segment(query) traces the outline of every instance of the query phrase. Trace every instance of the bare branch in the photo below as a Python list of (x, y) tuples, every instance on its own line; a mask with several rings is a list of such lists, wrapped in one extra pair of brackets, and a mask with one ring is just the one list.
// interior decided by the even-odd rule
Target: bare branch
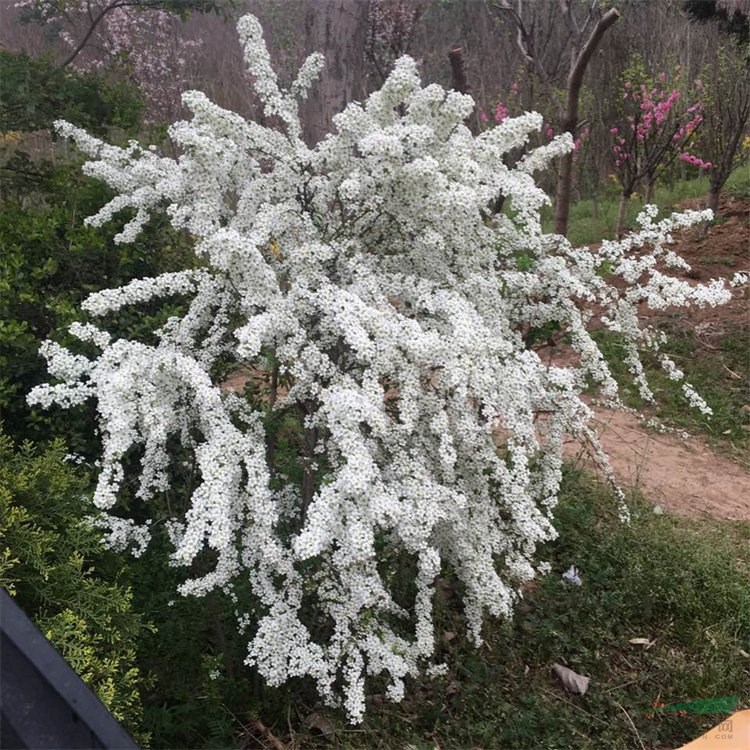
[(534, 69), (539, 77), (544, 83), (548, 83), (549, 79), (547, 73), (536, 56), (533, 43), (533, 34), (526, 26), (521, 16), (521, 2), (519, 1), (519, 9), (517, 10), (512, 7), (507, 0), (496, 0), (496, 4), (487, 7), (493, 8), (498, 11), (504, 11), (509, 14), (517, 30), (516, 43), (519, 50), (529, 66)]

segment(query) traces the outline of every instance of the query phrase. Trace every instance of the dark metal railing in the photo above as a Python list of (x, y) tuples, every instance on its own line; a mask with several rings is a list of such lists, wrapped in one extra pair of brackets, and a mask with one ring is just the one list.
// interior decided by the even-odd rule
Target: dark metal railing
[(0, 747), (4, 750), (82, 750), (87, 749), (138, 750), (137, 745), (4, 589), (0, 589)]

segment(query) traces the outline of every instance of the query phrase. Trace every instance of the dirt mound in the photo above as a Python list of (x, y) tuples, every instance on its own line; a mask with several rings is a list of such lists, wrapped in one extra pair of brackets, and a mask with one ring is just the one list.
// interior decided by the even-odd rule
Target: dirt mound
[[(750, 273), (750, 199), (740, 199), (726, 194), (721, 200), (718, 215), (718, 222), (709, 226), (706, 232), (703, 227), (696, 226), (677, 234), (675, 249), (692, 267), (689, 272), (678, 272), (678, 276), (704, 282), (716, 278), (731, 279), (735, 273)], [(750, 320), (748, 290), (738, 290), (729, 304), (712, 310), (696, 311), (690, 314), (689, 321), (692, 325), (712, 329), (717, 333), (728, 330), (735, 325), (747, 325)], [(699, 209), (706, 206), (699, 199), (679, 204), (678, 209)]]

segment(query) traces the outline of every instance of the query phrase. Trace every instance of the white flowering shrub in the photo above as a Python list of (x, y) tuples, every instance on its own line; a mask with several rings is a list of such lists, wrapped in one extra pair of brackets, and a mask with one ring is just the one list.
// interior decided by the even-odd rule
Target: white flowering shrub
[[(593, 379), (608, 399), (617, 400), (617, 387), (587, 327), (594, 314), (627, 341), (628, 360), (645, 398), (650, 396), (637, 351), (659, 346), (659, 337), (638, 319), (639, 304), (655, 309), (688, 304), (719, 304), (729, 297), (721, 284), (693, 285), (664, 274), (664, 267), (684, 265), (667, 247), (671, 230), (708, 218), (706, 213), (690, 212), (657, 222), (653, 206), (640, 215), (641, 232), (591, 251), (542, 232), (539, 209), (548, 200), (531, 176), (573, 145), (565, 136), (532, 152), (511, 170), (502, 163), (505, 152), (524, 145), (543, 120), (529, 113), (474, 137), (463, 123), (474, 107), (470, 97), (432, 85), (422, 87), (414, 60), (401, 58), (381, 90), (337, 115), (334, 132), (311, 149), (301, 141), (297, 105), (321, 68), (321, 56), (311, 55), (288, 91), (278, 86), (257, 20), (247, 15), (239, 24), (246, 59), (271, 127), (245, 121), (194, 91), (183, 95), (193, 120), (174, 124), (169, 132), (181, 155), (172, 159), (132, 142), (126, 149), (109, 146), (64, 122), (57, 127), (91, 157), (84, 170), (110, 184), (118, 196), (89, 221), (97, 226), (125, 208), (134, 212), (118, 240), (130, 242), (154, 212), (166, 212), (174, 226), (194, 235), (199, 266), (94, 294), (83, 304), (93, 323), (75, 325), (71, 333), (100, 352), (91, 358), (46, 342), (42, 349), (56, 383), (35, 388), (33, 403), (72, 405), (95, 398), (104, 442), (95, 500), (114, 546), (144, 549), (153, 526), (137, 523), (118, 506), (128, 465), (140, 458), (137, 497), (147, 505), (168, 487), (176, 463), (192, 455), (197, 477), (187, 512), (152, 521), (167, 524), (175, 565), (190, 566), (199, 556), (214, 561), (208, 573), (185, 580), (181, 593), (200, 595), (219, 587), (232, 594), (249, 641), (248, 660), (275, 686), (295, 676), (312, 676), (325, 700), (342, 702), (352, 722), (363, 718), (367, 676), (386, 676), (394, 701), (403, 695), (405, 677), (434, 669), (433, 597), (439, 575), (458, 580), (469, 634), (478, 643), (484, 617), (509, 615), (522, 584), (536, 575), (536, 546), (554, 536), (552, 517), (561, 478), (562, 444), (566, 433), (591, 436), (582, 392)], [(107, 315), (176, 295), (186, 300), (185, 312), (162, 325), (151, 344), (108, 335)], [(534, 332), (554, 325), (568, 336), (581, 361), (568, 367), (546, 364), (533, 349)], [(221, 386), (228, 365), (267, 385), (264, 397), (251, 400)], [(280, 423), (298, 425), (297, 439), (284, 441), (294, 461), (280, 462)], [(251, 584), (254, 601), (242, 602), (234, 590), (239, 581)], [(489, 208), (502, 193), (510, 215), (492, 215)], [(687, 396), (705, 406), (688, 385)], [(681, 376), (665, 357), (668, 372)]]

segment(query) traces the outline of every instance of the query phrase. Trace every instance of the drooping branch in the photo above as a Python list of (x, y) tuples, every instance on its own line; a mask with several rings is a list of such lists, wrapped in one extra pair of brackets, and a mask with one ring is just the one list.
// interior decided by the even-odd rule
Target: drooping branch
[(57, 67), (64, 68), (71, 64), (87, 45), (94, 32), (107, 15), (113, 10), (121, 6), (118, 2), (114, 2), (103, 9), (98, 15), (94, 17), (91, 11), (91, 5), (88, 6), (88, 15), (91, 20), (87, 31), (79, 42), (62, 62)]

